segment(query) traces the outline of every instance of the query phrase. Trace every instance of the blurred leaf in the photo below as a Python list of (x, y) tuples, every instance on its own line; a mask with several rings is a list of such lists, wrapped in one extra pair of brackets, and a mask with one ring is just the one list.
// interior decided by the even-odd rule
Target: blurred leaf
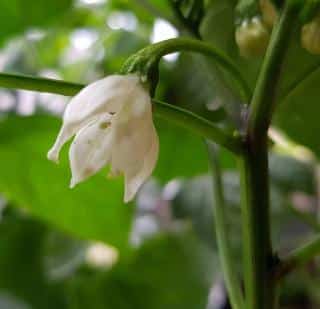
[(53, 22), (63, 15), (66, 10), (70, 8), (73, 1), (71, 0), (58, 0), (54, 1), (38, 0), (33, 0), (31, 5), (30, 1), (19, 0), (2, 0), (0, 3), (0, 37), (2, 42), (6, 37), (21, 33), (31, 27), (39, 27), (47, 25), (51, 22)]
[(98, 239), (112, 244), (120, 248), (127, 247), (131, 220), (132, 206), (124, 204), (122, 200), (122, 180), (109, 180), (100, 175), (87, 182), (83, 183), (73, 190), (69, 190), (70, 173), (65, 153), (61, 154), (62, 161), (57, 167), (46, 159), (46, 154), (54, 140), (60, 125), (60, 121), (43, 115), (25, 118), (18, 118), (12, 117), (0, 123), (0, 167), (1, 171), (0, 178), (0, 191), (9, 199), (14, 201), (18, 205), (28, 209), (32, 214), (56, 225), (83, 238)]
[[(18, 205), (28, 209), (31, 213), (81, 237), (101, 240), (122, 248), (127, 246), (131, 220), (132, 206), (123, 204), (122, 198), (123, 190), (122, 179), (116, 179), (108, 180), (100, 174), (81, 184), (71, 191), (68, 187), (70, 173), (65, 151), (61, 155), (61, 163), (57, 166), (46, 159), (46, 154), (54, 140), (60, 125), (59, 120), (42, 115), (26, 118), (10, 117), (0, 123), (0, 167), (2, 172), (0, 176), (0, 191), (9, 199), (15, 201)], [(202, 140), (183, 130), (163, 122), (158, 126), (161, 144), (159, 161), (154, 175), (164, 182), (174, 177), (183, 177), (196, 175), (207, 170), (206, 154)]]
[(287, 192), (293, 192), (297, 191), (306, 193), (311, 195), (316, 193), (316, 181), (315, 176), (314, 169), (312, 165), (305, 162), (299, 161), (297, 159), (288, 156), (275, 154), (273, 153), (270, 157), (270, 176), (273, 183), (280, 190)]
[(187, 131), (164, 121), (157, 121), (157, 127), (160, 139), (160, 155), (154, 175), (157, 178), (162, 181), (167, 181), (173, 178), (180, 177), (186, 177), (202, 173), (207, 170), (207, 162), (206, 153), (203, 141), (198, 137)]
[(300, 26), (294, 29), (288, 54), (286, 57), (286, 64), (280, 90), (278, 106), (275, 116), (274, 124), (286, 133), (292, 139), (298, 143), (307, 147), (314, 151), (319, 158), (320, 155), (320, 145), (316, 133), (319, 128), (318, 114), (320, 113), (320, 107), (318, 103), (320, 78), (320, 61), (318, 56), (312, 55), (301, 47), (300, 38)]
[(208, 293), (208, 289), (213, 278), (214, 271), (212, 267), (215, 258), (197, 244), (192, 236), (188, 235), (183, 237), (165, 236), (148, 242), (140, 248), (129, 262), (117, 264), (110, 272), (98, 273), (84, 271), (69, 281), (70, 309), (92, 308), (97, 309), (111, 309), (115, 308), (124, 309), (163, 309), (192, 309), (205, 308)]
[[(55, 286), (46, 282), (42, 269), (42, 248), (44, 237), (46, 233), (46, 227), (42, 224), (35, 220), (16, 218), (12, 215), (2, 220), (0, 226), (0, 253), (0, 302), (1, 308), (6, 308), (2, 302), (6, 299), (7, 304), (9, 303), (8, 309), (15, 308), (11, 306), (14, 303), (21, 303), (20, 299), (34, 309), (51, 308), (64, 308), (63, 298)], [(24, 306), (23, 308), (29, 308), (29, 306)]]
[[(284, 131), (287, 135), (297, 143), (305, 146), (311, 149), (316, 154), (319, 159), (320, 155), (320, 145), (318, 136), (314, 133), (319, 131), (319, 120), (320, 106), (318, 101), (319, 95), (320, 71), (317, 71), (317, 73), (312, 75), (299, 85), (294, 92), (292, 92), (290, 96), (286, 97), (285, 102), (280, 102), (279, 107), (276, 113), (274, 123), (277, 127)], [(297, 63), (303, 63), (301, 62), (297, 60)]]

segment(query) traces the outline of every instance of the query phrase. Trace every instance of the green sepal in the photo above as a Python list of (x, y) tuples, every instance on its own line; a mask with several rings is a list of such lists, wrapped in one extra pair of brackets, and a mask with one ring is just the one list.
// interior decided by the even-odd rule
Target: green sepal
[(159, 79), (159, 62), (161, 58), (158, 54), (154, 52), (153, 48), (151, 46), (143, 49), (137, 53), (128, 58), (123, 65), (121, 69), (120, 74), (136, 74), (140, 76), (141, 80), (149, 89), (151, 97), (154, 96)]

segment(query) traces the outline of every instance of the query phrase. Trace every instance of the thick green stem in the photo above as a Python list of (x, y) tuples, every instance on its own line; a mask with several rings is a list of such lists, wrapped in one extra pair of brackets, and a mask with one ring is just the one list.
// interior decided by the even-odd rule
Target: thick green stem
[(267, 132), (270, 124), (277, 97), (278, 88), (284, 63), (291, 31), (298, 14), (296, 2), (292, 0), (287, 0), (279, 21), (275, 27), (258, 79), (252, 100), (248, 123), (246, 141), (247, 148), (240, 162), (242, 197), (243, 232), (244, 236), (243, 245), (244, 249), (246, 305), (247, 309), (271, 309), (276, 307), (276, 290), (273, 272), (275, 261), (273, 255), (270, 234), (270, 214), (268, 160)]
[(244, 301), (239, 280), (234, 264), (230, 242), (225, 211), (225, 202), (223, 190), (222, 178), (217, 150), (213, 147), (216, 147), (207, 142), (210, 169), (212, 176), (214, 197), (215, 201), (213, 209), (214, 213), (214, 219), (218, 249), (225, 283), (231, 304), (233, 309), (245, 309), (244, 305)]
[(244, 264), (246, 303), (246, 309), (272, 309), (274, 301), (275, 293), (270, 270), (273, 262), (270, 234), (269, 203), (269, 190), (268, 169), (267, 146), (267, 139), (260, 141), (258, 147), (251, 148), (250, 146), (245, 154), (240, 160), (241, 188), (242, 212), (243, 236)]
[[(242, 142), (240, 137), (225, 133), (223, 130), (211, 122), (191, 112), (157, 100), (153, 100), (155, 108), (155, 114), (160, 117), (175, 123), (176, 124), (185, 128), (189, 129), (202, 137), (212, 140), (231, 151), (235, 153), (240, 153), (242, 150)], [(51, 79), (9, 74), (4, 73), (0, 73), (0, 87), (15, 89), (21, 89), (52, 93), (70, 96), (77, 94), (85, 85)]]
[(251, 108), (248, 127), (251, 138), (258, 138), (262, 135), (265, 135), (269, 127), (271, 121), (277, 98), (279, 82), (280, 81), (286, 54), (289, 46), (289, 42), (294, 25), (298, 17), (299, 10), (295, 1), (293, 0), (288, 0), (284, 8), (279, 21), (274, 30), (271, 39), (259, 76), (253, 96), (251, 104)]
[(318, 236), (318, 237), (301, 247), (295, 250), (285, 259), (281, 262), (276, 270), (275, 275), (277, 279), (280, 279), (295, 269), (304, 265), (314, 258), (318, 255), (320, 255), (320, 236)]

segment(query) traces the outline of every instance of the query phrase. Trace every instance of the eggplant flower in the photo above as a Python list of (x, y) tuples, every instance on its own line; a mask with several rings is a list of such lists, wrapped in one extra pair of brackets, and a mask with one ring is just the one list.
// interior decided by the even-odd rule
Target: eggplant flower
[(110, 165), (110, 175), (116, 175), (123, 174), (125, 179), (125, 192), (124, 201), (127, 202), (133, 199), (138, 190), (151, 174), (157, 162), (159, 147), (158, 137), (152, 119), (152, 112), (151, 99), (149, 94), (142, 84), (138, 75), (113, 75), (97, 81), (89, 85), (82, 90), (71, 100), (66, 109), (63, 118), (63, 125), (53, 146), (48, 153), (48, 159), (58, 162), (60, 150), (65, 143), (75, 135), (69, 151), (69, 157), (72, 175), (70, 186), (71, 188), (93, 175), (106, 165)]

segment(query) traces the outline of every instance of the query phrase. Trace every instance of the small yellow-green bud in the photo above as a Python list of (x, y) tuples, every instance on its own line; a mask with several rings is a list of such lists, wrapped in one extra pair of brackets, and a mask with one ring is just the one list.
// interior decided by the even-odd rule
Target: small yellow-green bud
[(263, 55), (267, 47), (269, 42), (270, 36), (269, 30), (259, 17), (255, 17), (249, 20), (244, 20), (238, 28), (236, 29), (235, 38), (240, 51), (240, 54), (244, 57), (248, 58)]
[(320, 13), (308, 23), (306, 24), (302, 27), (301, 38), (301, 42), (303, 47), (308, 51), (313, 54), (320, 55)]
[(278, 13), (276, 8), (273, 3), (269, 0), (260, 0), (260, 8), (263, 22), (269, 27), (272, 28), (277, 20), (278, 18)]

